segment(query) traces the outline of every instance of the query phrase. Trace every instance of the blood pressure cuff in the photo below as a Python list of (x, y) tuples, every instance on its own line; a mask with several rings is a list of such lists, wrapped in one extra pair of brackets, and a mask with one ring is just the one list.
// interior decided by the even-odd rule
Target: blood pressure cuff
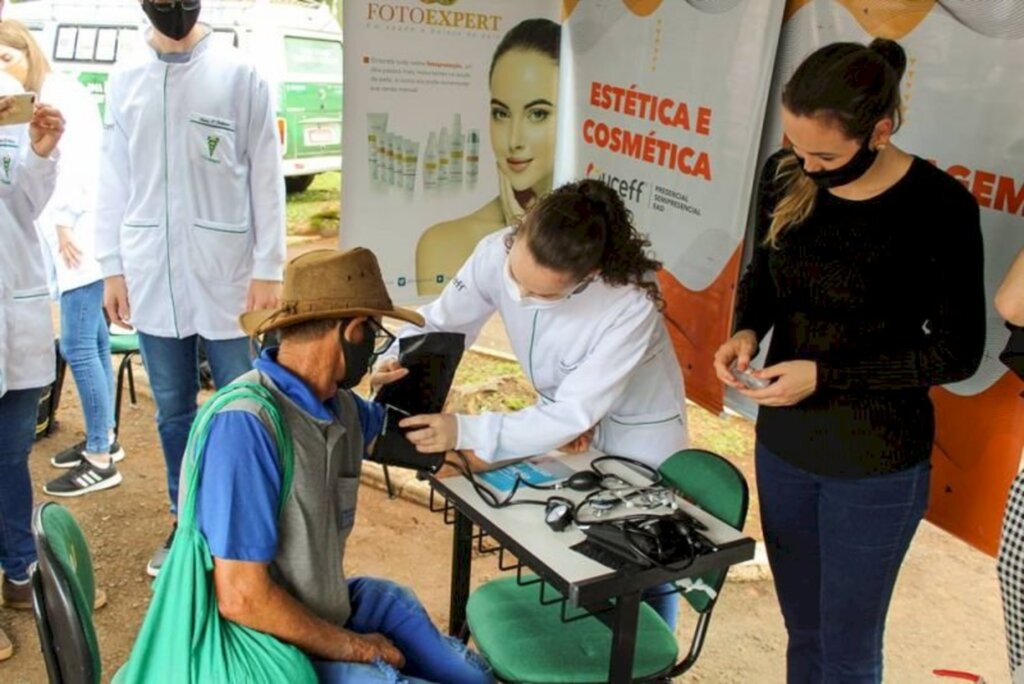
[(372, 460), (387, 465), (434, 472), (444, 464), (444, 454), (420, 454), (404, 435), (404, 430), (398, 427), (399, 421), (409, 416), (440, 413), (444, 406), (465, 348), (465, 334), (434, 332), (400, 339), (399, 363), (410, 372), (399, 381), (383, 386), (375, 397), (375, 401), (385, 406), (386, 415), (384, 429), (378, 440)]

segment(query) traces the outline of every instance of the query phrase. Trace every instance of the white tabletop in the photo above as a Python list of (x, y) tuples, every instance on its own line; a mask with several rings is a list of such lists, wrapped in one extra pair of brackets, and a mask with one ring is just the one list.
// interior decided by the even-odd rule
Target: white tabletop
[[(470, 509), (487, 521), (489, 525), (514, 540), (526, 552), (563, 580), (569, 587), (615, 575), (617, 571), (569, 548), (586, 539), (583, 532), (574, 524), (559, 532), (552, 530), (545, 521), (545, 507), (532, 505), (493, 508), (483, 500), (466, 477), (459, 475), (437, 480), (441, 488), (457, 498), (462, 507)], [(749, 541), (752, 554), (753, 542), (738, 531), (699, 508), (676, 496), (678, 507), (708, 527), (701, 533), (717, 546), (721, 547), (738, 542)], [(559, 496), (578, 503), (588, 494), (566, 488), (555, 491), (540, 491), (521, 487), (515, 496), (514, 501), (532, 500), (544, 502), (551, 496)], [(650, 481), (625, 465), (612, 462), (602, 464), (602, 468), (615, 474), (638, 486), (646, 484)], [(574, 470), (586, 470), (592, 460), (603, 454), (591, 451), (582, 454), (558, 456), (559, 460)], [(620, 516), (641, 512), (620, 506)], [(493, 490), (501, 500), (506, 495), (502, 492)], [(611, 514), (603, 520), (612, 520), (616, 516)]]

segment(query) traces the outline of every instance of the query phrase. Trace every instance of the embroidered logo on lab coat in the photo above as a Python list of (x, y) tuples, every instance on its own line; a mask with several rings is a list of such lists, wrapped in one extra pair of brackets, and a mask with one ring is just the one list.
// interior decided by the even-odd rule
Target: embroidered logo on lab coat
[(208, 154), (205, 159), (213, 163), (220, 163), (218, 159), (215, 158), (215, 153), (220, 143), (221, 139), (218, 135), (209, 135), (206, 139)]
[(4, 176), (2, 180), (5, 184), (10, 184), (11, 180), (11, 176), (12, 158), (10, 154), (4, 152), (2, 159), (2, 167)]

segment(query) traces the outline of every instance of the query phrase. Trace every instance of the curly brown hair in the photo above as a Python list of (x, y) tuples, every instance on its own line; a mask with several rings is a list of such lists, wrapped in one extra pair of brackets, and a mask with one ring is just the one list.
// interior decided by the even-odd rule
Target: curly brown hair
[(616, 192), (600, 180), (586, 179), (563, 185), (542, 198), (523, 218), (506, 240), (506, 246), (510, 248), (514, 238), (523, 237), (532, 255), (540, 266), (569, 275), (581, 281), (597, 270), (601, 279), (613, 286), (633, 285), (643, 290), (660, 311), (664, 306), (664, 300), (654, 275), (663, 265), (647, 253), (651, 245), (650, 240), (639, 232), (632, 222), (632, 215)]

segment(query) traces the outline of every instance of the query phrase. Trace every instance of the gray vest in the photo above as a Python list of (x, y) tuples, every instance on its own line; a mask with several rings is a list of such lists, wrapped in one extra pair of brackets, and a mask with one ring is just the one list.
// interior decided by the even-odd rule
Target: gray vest
[[(340, 417), (332, 421), (320, 421), (306, 413), (276, 387), (269, 377), (254, 369), (237, 380), (261, 384), (273, 394), (282, 417), (289, 427), (294, 445), (294, 471), (292, 485), (279, 519), (277, 555), (269, 567), (272, 578), (290, 594), (318, 616), (340, 627), (347, 623), (351, 612), (348, 588), (343, 571), (345, 545), (354, 523), (361, 464), (364, 445), (356, 404), (348, 392), (338, 392), (337, 399)], [(273, 435), (271, 419), (254, 403), (240, 399), (222, 410), (243, 410), (256, 415)], [(207, 458), (216, 456), (207, 452)]]

